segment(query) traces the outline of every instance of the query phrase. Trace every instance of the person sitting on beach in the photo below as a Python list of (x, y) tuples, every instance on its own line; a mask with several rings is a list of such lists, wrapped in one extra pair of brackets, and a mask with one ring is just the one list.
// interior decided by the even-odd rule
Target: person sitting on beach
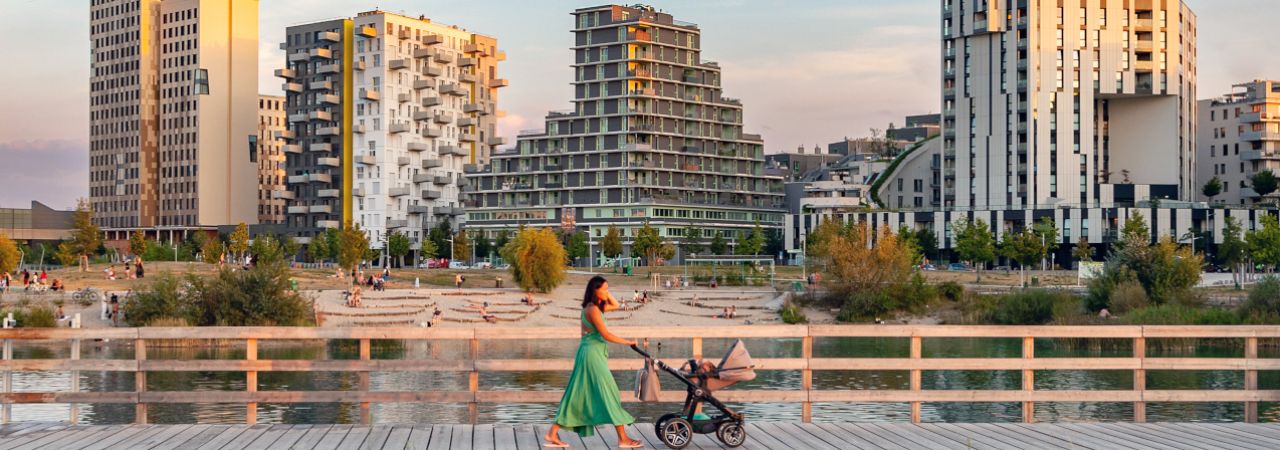
[(360, 307), (361, 299), (361, 289), (359, 285), (353, 285), (349, 292), (348, 303), (347, 307)]
[(722, 309), (722, 314), (718, 317), (727, 319), (731, 317), (730, 314), (729, 309), (730, 308), (726, 307)]
[(641, 304), (645, 304), (649, 303), (650, 300), (648, 291), (644, 291), (641, 298)]
[(487, 312), (488, 303), (485, 301), (484, 305), (479, 308), (479, 313), (482, 319), (490, 323), (496, 323), (497, 319), (496, 315), (491, 314)]
[(431, 318), (428, 322), (428, 327), (433, 327), (441, 318), (442, 320), (443, 313), (437, 306), (433, 313)]
[(66, 316), (64, 312), (64, 307), (61, 305), (59, 305), (56, 310), (56, 319), (59, 321), (65, 320)]
[(1111, 314), (1107, 308), (1104, 308), (1100, 310), (1099, 314), (1099, 318), (1104, 319), (1109, 319), (1111, 318)]
[(65, 290), (65, 287), (60, 279), (54, 279), (51, 285), (50, 289), (53, 291), (61, 291)]

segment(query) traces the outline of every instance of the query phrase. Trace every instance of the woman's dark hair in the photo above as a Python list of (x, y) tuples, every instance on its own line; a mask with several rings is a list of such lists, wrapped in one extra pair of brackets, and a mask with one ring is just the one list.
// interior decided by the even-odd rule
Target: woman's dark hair
[(583, 309), (592, 304), (600, 305), (602, 300), (597, 297), (596, 293), (603, 284), (608, 281), (602, 276), (597, 275), (590, 279), (587, 285), (582, 305)]

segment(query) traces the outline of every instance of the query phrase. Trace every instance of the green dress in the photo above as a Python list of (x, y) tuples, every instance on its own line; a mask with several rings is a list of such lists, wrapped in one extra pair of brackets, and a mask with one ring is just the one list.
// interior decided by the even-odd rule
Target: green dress
[(590, 322), (585, 319), (585, 309), (581, 321), (592, 331), (582, 337), (575, 359), (574, 367), (567, 384), (554, 422), (583, 436), (593, 436), (595, 425), (626, 425), (634, 423), (634, 418), (622, 408), (619, 390), (608, 366), (607, 342)]

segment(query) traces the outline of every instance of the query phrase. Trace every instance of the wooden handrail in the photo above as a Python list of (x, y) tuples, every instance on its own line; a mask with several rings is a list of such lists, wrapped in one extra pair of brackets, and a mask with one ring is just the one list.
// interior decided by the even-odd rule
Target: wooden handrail
[[(800, 403), (804, 422), (811, 421), (813, 402), (889, 402), (910, 404), (912, 421), (919, 422), (923, 402), (1017, 402), (1023, 405), (1023, 421), (1033, 421), (1035, 402), (1132, 402), (1135, 422), (1146, 421), (1146, 402), (1244, 402), (1246, 421), (1257, 421), (1257, 402), (1280, 401), (1280, 390), (1258, 390), (1258, 370), (1280, 370), (1280, 358), (1258, 358), (1258, 338), (1280, 338), (1280, 326), (975, 326), (927, 325), (773, 325), (707, 327), (612, 327), (614, 333), (627, 338), (690, 339), (693, 357), (701, 357), (704, 339), (764, 338), (800, 340), (800, 354), (795, 357), (757, 358), (758, 370), (801, 372), (800, 390), (727, 390), (716, 393), (723, 401)], [(570, 371), (572, 359), (483, 359), (480, 342), (489, 341), (578, 339), (577, 327), (507, 328), (413, 328), (159, 327), (95, 329), (0, 329), (4, 352), (0, 367), (4, 389), (0, 394), (0, 419), (9, 420), (11, 404), (44, 403), (71, 403), (70, 418), (78, 416), (77, 403), (135, 404), (138, 423), (146, 423), (148, 404), (187, 403), (234, 403), (246, 405), (248, 423), (256, 422), (256, 406), (261, 403), (359, 403), (362, 422), (370, 422), (369, 407), (374, 402), (433, 402), (466, 403), (473, 423), (479, 403), (557, 402), (562, 391), (482, 390), (478, 379), (481, 372)], [(75, 382), (68, 392), (12, 392), (12, 372), (38, 371), (135, 372), (135, 392), (83, 392)], [(1034, 390), (1034, 372), (1056, 370), (1132, 370), (1135, 385), (1130, 390)], [(189, 371), (245, 372), (245, 391), (221, 392), (146, 391), (146, 373)], [(1245, 378), (1243, 390), (1146, 390), (1146, 370), (1204, 370), (1243, 371)], [(920, 381), (923, 370), (1021, 371), (1021, 390), (924, 390)], [(357, 340), (359, 359), (341, 360), (260, 360), (259, 344), (275, 340)], [(924, 358), (925, 338), (1005, 338), (1022, 340), (1022, 356), (1000, 358)], [(246, 352), (244, 359), (202, 360), (156, 360), (147, 358), (148, 342), (170, 340), (244, 340)], [(256, 383), (261, 372), (355, 372), (359, 378), (356, 391), (259, 391)], [(910, 351), (903, 357), (850, 358), (813, 356), (814, 339), (841, 337), (905, 338), (910, 340)], [(910, 388), (891, 390), (825, 390), (813, 388), (813, 371), (875, 371), (900, 370), (910, 373)], [(466, 390), (369, 391), (369, 372), (444, 372), (467, 373), (468, 383)], [(1038, 358), (1033, 354), (1035, 338), (1102, 339), (1131, 340), (1134, 351), (1130, 356)], [(410, 360), (371, 359), (372, 340), (466, 341), (469, 351), (450, 359)], [(1147, 357), (1147, 339), (1225, 339), (1243, 341), (1242, 358)], [(83, 342), (101, 339), (134, 341), (134, 359), (81, 359), (78, 351)], [(12, 359), (12, 344), (17, 341), (59, 342), (72, 346), (70, 359)], [(614, 358), (609, 361), (610, 370), (635, 370), (642, 366), (640, 358)], [(662, 392), (661, 401), (682, 402), (684, 392)], [(635, 401), (624, 393), (623, 401)]]

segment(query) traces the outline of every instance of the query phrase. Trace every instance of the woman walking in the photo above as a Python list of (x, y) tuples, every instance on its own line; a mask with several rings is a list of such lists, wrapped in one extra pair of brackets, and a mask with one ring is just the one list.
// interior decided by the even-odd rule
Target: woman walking
[(581, 331), (582, 335), (573, 370), (570, 376), (554, 422), (545, 437), (545, 447), (568, 447), (557, 437), (560, 427), (568, 428), (582, 436), (594, 436), (594, 426), (609, 424), (615, 426), (621, 448), (640, 448), (642, 443), (627, 436), (624, 427), (634, 422), (634, 418), (622, 408), (619, 390), (608, 368), (608, 343), (635, 345), (635, 341), (625, 340), (613, 334), (608, 330), (602, 313), (619, 309), (619, 301), (610, 295), (607, 282), (602, 276), (595, 276), (588, 282), (582, 305)]

